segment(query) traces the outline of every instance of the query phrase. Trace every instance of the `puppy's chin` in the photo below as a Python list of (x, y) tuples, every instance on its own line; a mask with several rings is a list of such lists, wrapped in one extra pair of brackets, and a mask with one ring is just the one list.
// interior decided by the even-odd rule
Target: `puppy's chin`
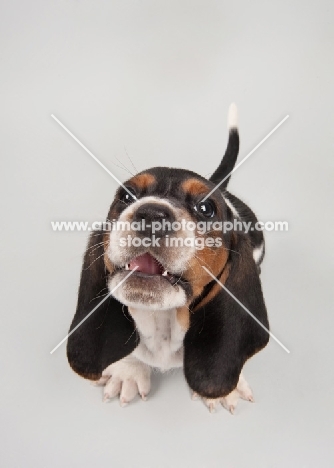
[(149, 275), (139, 272), (135, 272), (121, 285), (117, 287), (122, 280), (127, 276), (129, 272), (124, 270), (120, 270), (113, 274), (108, 281), (109, 292), (116, 288), (112, 295), (119, 301), (127, 306), (146, 309), (154, 310), (158, 309), (162, 310), (166, 310), (184, 306), (187, 301), (186, 293), (182, 286), (178, 284), (173, 285), (165, 278), (160, 275)]

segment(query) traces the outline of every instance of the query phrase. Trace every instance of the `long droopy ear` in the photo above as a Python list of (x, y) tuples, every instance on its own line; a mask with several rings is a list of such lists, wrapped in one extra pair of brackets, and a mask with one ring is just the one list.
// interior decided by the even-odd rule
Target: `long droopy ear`
[[(246, 360), (266, 345), (269, 339), (269, 334), (219, 285), (215, 284), (215, 293), (209, 302), (195, 310), (191, 316), (190, 326), (184, 340), (184, 368), (185, 376), (190, 388), (202, 396), (209, 398), (216, 398), (228, 395), (237, 385), (240, 373)], [(230, 260), (226, 267), (230, 270), (224, 285), (265, 327), (269, 329), (267, 314), (258, 273), (252, 254), (252, 250), (248, 239), (241, 233), (233, 233), (234, 244), (230, 253)]]
[[(107, 366), (131, 353), (137, 345), (137, 337), (133, 320), (126, 307), (111, 296), (98, 307), (96, 311), (75, 330), (69, 337), (67, 347), (67, 355), (69, 363), (73, 370), (83, 377), (92, 380), (98, 380), (102, 372)], [(70, 331), (80, 323), (99, 303), (108, 292), (107, 284), (108, 272), (105, 267), (104, 258), (103, 232), (95, 232), (90, 237), (84, 258), (80, 283), (77, 307), (71, 326)]]

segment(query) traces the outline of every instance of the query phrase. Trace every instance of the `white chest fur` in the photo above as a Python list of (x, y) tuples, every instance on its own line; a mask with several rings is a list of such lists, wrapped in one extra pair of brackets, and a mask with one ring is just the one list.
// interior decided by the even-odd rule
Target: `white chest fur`
[(183, 339), (186, 332), (177, 321), (177, 309), (167, 310), (160, 310), (154, 311), (146, 309), (140, 309), (128, 308), (135, 322), (140, 338), (140, 343), (132, 354), (139, 360), (151, 366), (156, 367), (162, 370), (166, 370), (177, 367), (182, 367), (183, 363)]

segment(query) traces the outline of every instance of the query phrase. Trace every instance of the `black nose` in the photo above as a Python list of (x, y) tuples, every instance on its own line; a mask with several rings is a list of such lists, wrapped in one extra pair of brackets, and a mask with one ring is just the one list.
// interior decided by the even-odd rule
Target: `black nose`
[(155, 203), (146, 203), (139, 207), (135, 213), (133, 219), (134, 222), (141, 222), (141, 230), (137, 232), (144, 237), (151, 237), (153, 234), (157, 237), (162, 237), (171, 232), (172, 228), (172, 224), (175, 220), (174, 216), (172, 212), (168, 207), (161, 204)]

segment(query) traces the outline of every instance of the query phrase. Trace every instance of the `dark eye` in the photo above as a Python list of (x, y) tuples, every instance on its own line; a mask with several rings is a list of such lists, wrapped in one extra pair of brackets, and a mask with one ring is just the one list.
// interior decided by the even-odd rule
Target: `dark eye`
[(136, 195), (134, 190), (130, 187), (126, 187), (127, 191), (124, 188), (124, 191), (120, 198), (121, 201), (127, 204), (129, 204), (133, 203), (136, 199)]
[(199, 202), (195, 207), (195, 210), (199, 213), (203, 215), (208, 218), (210, 218), (214, 216), (216, 212), (214, 204), (209, 200)]

